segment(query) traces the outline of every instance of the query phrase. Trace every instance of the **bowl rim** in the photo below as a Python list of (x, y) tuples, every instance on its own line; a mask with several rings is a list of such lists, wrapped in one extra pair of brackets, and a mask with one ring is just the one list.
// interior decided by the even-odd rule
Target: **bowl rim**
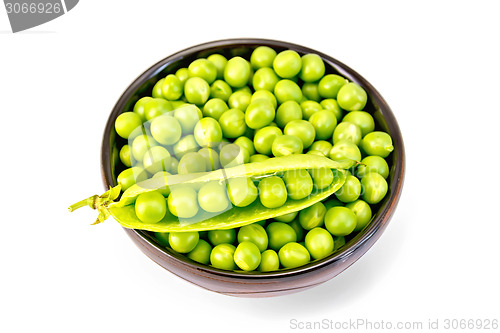
[[(393, 153), (397, 153), (396, 161), (393, 165), (394, 171), (393, 179), (389, 189), (389, 197), (376, 218), (371, 221), (366, 230), (355, 236), (356, 241), (337, 252), (319, 260), (314, 260), (300, 267), (269, 272), (256, 272), (228, 271), (219, 269), (190, 260), (182, 254), (178, 254), (167, 248), (161, 247), (149, 237), (145, 235), (144, 231), (124, 228), (130, 237), (138, 237), (157, 250), (178, 264), (187, 265), (193, 269), (213, 275), (247, 280), (254, 279), (284, 278), (308, 273), (319, 268), (346, 261), (357, 250), (368, 245), (367, 251), (375, 241), (371, 238), (377, 235), (376, 239), (382, 234), (394, 212), (400, 197), (404, 181), (405, 167), (405, 154), (403, 138), (397, 121), (389, 105), (377, 90), (361, 75), (343, 63), (324, 53), (298, 44), (278, 40), (255, 38), (231, 38), (211, 41), (191, 46), (170, 55), (157, 62), (137, 77), (125, 90), (119, 98), (113, 108), (106, 123), (101, 147), (101, 172), (104, 185), (107, 190), (116, 183), (112, 176), (111, 168), (109, 162), (111, 158), (110, 135), (114, 127), (114, 121), (118, 115), (124, 111), (125, 104), (144, 82), (158, 74), (169, 65), (197, 53), (214, 49), (236, 47), (256, 47), (261, 45), (294, 50), (300, 54), (313, 53), (317, 54), (340, 74), (361, 85), (367, 92), (372, 104), (376, 105), (386, 121), (395, 148)], [(373, 243), (369, 244), (371, 239)]]

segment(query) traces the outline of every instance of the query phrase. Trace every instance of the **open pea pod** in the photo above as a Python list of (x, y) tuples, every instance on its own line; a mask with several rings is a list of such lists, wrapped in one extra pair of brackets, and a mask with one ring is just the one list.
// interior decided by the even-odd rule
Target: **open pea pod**
[[(99, 210), (99, 216), (96, 223), (102, 222), (110, 215), (125, 228), (146, 230), (156, 232), (172, 232), (195, 231), (236, 228), (259, 221), (301, 210), (332, 195), (344, 184), (346, 177), (346, 169), (353, 165), (354, 161), (337, 162), (322, 156), (302, 154), (273, 158), (260, 162), (245, 164), (225, 169), (221, 169), (210, 172), (182, 175), (173, 175), (165, 177), (155, 177), (133, 185), (123, 193), (118, 201), (111, 200), (109, 193), (113, 192), (115, 196), (118, 186), (111, 189), (100, 196), (93, 196), (70, 207), (70, 211), (86, 205)], [(168, 212), (162, 220), (156, 223), (144, 223), (136, 216), (134, 202), (140, 194), (167, 187), (171, 188), (177, 185), (186, 185), (198, 188), (209, 181), (218, 181), (223, 182), (229, 179), (244, 177), (258, 178), (275, 175), (290, 170), (328, 168), (334, 170), (334, 179), (329, 186), (321, 190), (317, 190), (304, 199), (296, 200), (288, 198), (284, 205), (277, 208), (267, 208), (257, 200), (245, 207), (233, 207), (215, 215), (202, 210), (192, 218), (180, 219)]]

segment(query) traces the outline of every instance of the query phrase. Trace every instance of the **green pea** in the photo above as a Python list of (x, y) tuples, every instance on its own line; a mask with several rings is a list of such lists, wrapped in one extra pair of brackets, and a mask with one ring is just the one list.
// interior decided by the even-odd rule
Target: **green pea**
[(275, 251), (279, 251), (284, 245), (288, 243), (297, 241), (297, 236), (295, 230), (289, 225), (285, 223), (279, 222), (273, 222), (268, 225), (266, 229), (269, 239), (269, 247)]
[(352, 111), (358, 111), (363, 110), (367, 102), (367, 93), (362, 87), (355, 83), (349, 82), (341, 87), (338, 93), (337, 97), (337, 101), (340, 107), (345, 110)]
[(319, 168), (315, 169), (312, 169), (309, 171), (313, 180), (314, 187), (319, 190), (325, 189), (331, 185), (334, 179), (334, 175), (332, 170), (329, 168)]
[(243, 86), (245, 87), (237, 88), (235, 92), (242, 92), (246, 94), (250, 94), (250, 96), (252, 95), (252, 91), (250, 87), (248, 86)]
[(296, 234), (297, 238), (297, 242), (303, 241), (304, 237), (305, 231), (301, 225), (299, 221), (299, 219), (294, 219), (294, 220), (289, 223), (289, 224), (294, 230)]
[(295, 219), (298, 214), (298, 211), (297, 211), (290, 213), (274, 217), (275, 220), (281, 222), (287, 223), (291, 222)]
[(329, 154), (330, 159), (340, 162), (341, 161), (350, 160), (361, 161), (361, 153), (358, 147), (353, 143), (349, 141), (337, 141), (333, 146)]
[(285, 245), (280, 249), (278, 253), (281, 265), (286, 268), (295, 268), (307, 264), (310, 260), (310, 255), (307, 249), (302, 245), (295, 242), (292, 242)]
[(333, 146), (330, 142), (322, 140), (317, 140), (319, 141), (315, 141), (309, 148), (309, 151), (317, 151), (321, 152), (324, 156), (328, 156), (328, 155), (331, 150), (331, 149)]
[(273, 61), (273, 69), (280, 77), (285, 78), (291, 78), (295, 76), (300, 72), (302, 65), (302, 60), (300, 56), (296, 51), (290, 50), (286, 50), (277, 54)]
[(198, 77), (203, 79), (209, 84), (213, 83), (217, 77), (217, 69), (214, 64), (206, 59), (200, 58), (192, 61), (188, 67), (189, 74), (189, 78)]
[(153, 119), (151, 122), (150, 132), (154, 139), (161, 144), (166, 145), (171, 145), (176, 143), (180, 138), (182, 134), (182, 129), (179, 121), (175, 118), (168, 115), (162, 115)]
[(261, 253), (266, 250), (268, 246), (268, 236), (265, 230), (261, 225), (253, 223), (249, 225), (244, 226), (239, 229), (237, 237), (239, 243), (246, 242), (250, 242), (255, 244), (258, 248)]
[(301, 61), (302, 59), (302, 65), (301, 70), (299, 74), (300, 79), (301, 79), (305, 82), (313, 82), (317, 81), (321, 79), (325, 73), (325, 65), (323, 61), (319, 55), (315, 54), (307, 54), (302, 56)]
[(183, 85), (186, 82), (189, 77), (189, 72), (188, 68), (180, 68), (175, 72), (175, 76), (182, 82)]
[(216, 246), (222, 244), (233, 244), (236, 239), (236, 233), (235, 229), (226, 229), (224, 230), (212, 230), (208, 231), (208, 238), (212, 245)]
[(120, 150), (119, 154), (120, 160), (126, 167), (131, 167), (132, 163), (130, 147), (129, 145), (124, 145)]
[(122, 192), (126, 190), (133, 185), (139, 182), (143, 181), (147, 179), (147, 174), (143, 168), (141, 167), (135, 166), (124, 170), (118, 175), (117, 180), (118, 184), (121, 185)]
[(254, 243), (245, 241), (238, 244), (238, 245), (234, 253), (234, 260), (237, 266), (244, 271), (252, 271), (256, 269), (259, 265), (261, 261), (261, 253), (258, 248)]
[(186, 153), (192, 152), (196, 152), (199, 148), (199, 147), (194, 137), (195, 136), (191, 134), (181, 138), (177, 143), (175, 143), (173, 147), (174, 153), (176, 157), (181, 159)]
[(169, 112), (173, 110), (172, 104), (164, 99), (160, 98), (154, 98), (150, 100), (144, 105), (144, 115), (147, 121), (154, 119), (156, 117)]
[(300, 103), (303, 95), (301, 90), (297, 83), (287, 79), (282, 79), (276, 83), (274, 90), (274, 94), (279, 104), (282, 104), (287, 101), (294, 101)]
[(141, 117), (137, 113), (133, 112), (125, 112), (120, 114), (115, 121), (115, 129), (118, 135), (123, 138), (128, 139), (132, 132), (138, 128), (140, 128), (142, 124)]
[(311, 176), (307, 170), (302, 169), (300, 170), (289, 170), (284, 173), (283, 177), (288, 195), (291, 199), (298, 200), (303, 199), (307, 197), (311, 194), (313, 187), (313, 182)]
[(186, 174), (202, 172), (206, 172), (206, 162), (203, 156), (196, 152), (186, 152), (182, 157), (179, 162), (178, 167), (178, 174)]
[(345, 115), (342, 122), (348, 122), (358, 125), (361, 130), (363, 138), (369, 133), (374, 131), (375, 127), (375, 123), (373, 118), (368, 112), (362, 111), (352, 111)]
[(212, 248), (209, 243), (202, 239), (199, 239), (198, 243), (197, 244), (194, 249), (190, 251), (187, 255), (188, 258), (199, 263), (207, 265), (210, 261), (210, 256), (212, 249)]
[(190, 218), (194, 216), (198, 213), (199, 208), (197, 199), (197, 195), (196, 191), (192, 188), (187, 186), (179, 186), (172, 189), (167, 201), (169, 211), (174, 215), (180, 218)]
[(307, 154), (312, 154), (320, 156), (328, 156), (329, 152), (333, 146), (332, 144), (326, 141), (319, 140), (321, 141), (315, 141), (311, 146), (308, 151)]
[(280, 128), (284, 128), (290, 121), (297, 120), (302, 120), (302, 110), (300, 106), (297, 102), (293, 101), (286, 101), (277, 108), (275, 120), (277, 124)]
[(236, 265), (234, 261), (234, 253), (236, 249), (235, 245), (227, 244), (219, 244), (213, 248), (210, 257), (210, 261), (212, 266), (219, 269), (228, 270), (232, 270), (236, 269)]
[(212, 213), (217, 213), (225, 211), (229, 205), (229, 201), (227, 195), (226, 185), (223, 183), (219, 183), (219, 181), (212, 181), (203, 185), (200, 189), (198, 193), (198, 202), (201, 208), (206, 211)]
[(389, 167), (385, 159), (379, 156), (368, 156), (361, 160), (361, 164), (357, 167), (357, 176), (360, 178), (364, 177), (367, 173), (374, 172), (378, 173), (387, 180), (389, 173)]
[(146, 153), (150, 148), (158, 145), (158, 144), (154, 138), (148, 135), (140, 135), (135, 138), (132, 142), (132, 155), (136, 161), (142, 161)]
[(165, 78), (161, 87), (161, 89), (162, 95), (165, 99), (173, 101), (177, 100), (183, 95), (184, 85), (178, 77), (172, 74), (168, 74)]
[(152, 146), (145, 154), (143, 160), (143, 166), (150, 174), (154, 174), (160, 171), (166, 171), (170, 162), (170, 158), (171, 158), (170, 154), (167, 149), (161, 146)]
[(276, 109), (277, 105), (277, 101), (275, 95), (274, 97), (273, 93), (267, 90), (261, 90), (254, 92), (252, 95), (250, 103), (252, 103), (260, 99), (263, 99), (268, 101), (272, 104), (274, 109)]
[(337, 118), (337, 122), (341, 121), (343, 113), (342, 109), (339, 106), (336, 100), (334, 99), (325, 99), (320, 102), (320, 104), (323, 109), (331, 111), (336, 117)]
[(169, 172), (173, 174), (177, 174), (178, 170), (178, 166), (179, 162), (175, 157), (171, 156), (169, 165), (168, 166), (168, 172)]
[(334, 249), (334, 241), (332, 235), (328, 231), (323, 228), (314, 228), (308, 232), (305, 238), (305, 245), (312, 258), (317, 259), (321, 259), (326, 257), (332, 253)]
[(250, 128), (255, 129), (259, 129), (268, 125), (274, 120), (275, 114), (275, 109), (271, 102), (263, 99), (259, 99), (249, 104), (245, 112), (245, 119), (246, 125)]
[(235, 138), (239, 137), (243, 135), (247, 129), (247, 126), (245, 120), (245, 114), (241, 110), (234, 108), (236, 109), (231, 109), (226, 111), (221, 115), (219, 119), (219, 123), (223, 133), (224, 137), (229, 138)]
[(357, 146), (360, 142), (362, 137), (362, 133), (360, 128), (356, 125), (352, 123), (344, 121), (338, 124), (333, 133), (333, 140), (334, 144), (340, 141), (348, 141), (353, 143)]
[(294, 154), (301, 154), (303, 151), (303, 141), (299, 138), (295, 136), (289, 135), (282, 135), (276, 137), (272, 143), (272, 152), (275, 157), (286, 156)]
[(204, 104), (208, 99), (210, 95), (210, 87), (206, 80), (200, 77), (189, 77), (185, 83), (184, 88), (184, 95), (189, 103), (200, 105)]
[(180, 108), (179, 108), (174, 111), (174, 116), (178, 121), (181, 126), (183, 134), (192, 134), (196, 125), (203, 116), (203, 115), (199, 108), (194, 105), (186, 105)]
[(337, 125), (337, 120), (335, 116), (331, 111), (327, 110), (320, 110), (311, 115), (309, 121), (315, 129), (316, 137), (317, 140), (322, 140), (329, 139), (332, 135)]
[(199, 120), (194, 129), (194, 136), (196, 141), (200, 146), (205, 147), (213, 147), (219, 144), (223, 136), (222, 129), (218, 121), (213, 118), (206, 117)]
[(323, 77), (322, 77), (318, 84), (318, 88), (320, 96), (327, 99), (331, 98), (336, 99), (339, 91), (344, 85), (348, 83), (348, 80), (341, 76), (334, 74), (329, 74)]
[(220, 54), (213, 54), (209, 56), (208, 55), (207, 60), (210, 61), (215, 66), (217, 74), (216, 77), (218, 79), (223, 79), (224, 75), (224, 70), (228, 60), (222, 55)]
[(204, 158), (207, 171), (211, 171), (219, 169), (220, 167), (219, 157), (217, 153), (214, 149), (205, 147), (199, 150), (198, 153), (200, 155)]
[(380, 174), (376, 173), (367, 173), (361, 180), (361, 185), (363, 189), (363, 193), (362, 196), (363, 200), (370, 204), (376, 204), (380, 202), (384, 198), (387, 193), (388, 189), (388, 185), (386, 180)]
[(323, 225), (326, 212), (326, 209), (323, 203), (318, 202), (304, 209), (299, 213), (299, 222), (303, 229), (310, 230), (317, 227), (321, 227)]
[(209, 100), (208, 100), (203, 107), (203, 116), (206, 117), (211, 117), (215, 119), (215, 120), (219, 120), (220, 116), (226, 111), (229, 109), (225, 101), (219, 98), (213, 98)]
[(134, 112), (140, 116), (142, 122), (147, 121), (145, 113), (144, 108), (147, 103), (153, 99), (152, 97), (142, 97), (136, 102), (134, 106), (133, 111)]
[(225, 102), (228, 102), (229, 99), (232, 94), (232, 89), (225, 81), (221, 80), (217, 80), (213, 82), (210, 88), (210, 97), (213, 98), (217, 98), (221, 99)]
[(337, 206), (329, 209), (326, 213), (324, 220), (325, 226), (328, 231), (332, 234), (336, 236), (344, 236), (348, 235), (355, 229), (357, 221), (356, 220), (356, 216), (353, 211), (348, 208), (344, 207)]
[(302, 86), (302, 91), (303, 97), (307, 100), (312, 100), (318, 102), (321, 100), (318, 89), (318, 85), (317, 83), (309, 82), (305, 82)]
[(228, 168), (243, 164), (248, 163), (250, 158), (249, 154), (247, 150), (235, 144), (228, 144), (223, 147), (220, 151), (219, 159), (221, 164), (223, 168)]
[(384, 158), (388, 156), (394, 149), (392, 143), (392, 139), (389, 134), (379, 131), (375, 131), (370, 133), (369, 133), (361, 140), (360, 147), (367, 155), (379, 156)]
[(235, 91), (229, 98), (229, 102), (228, 100), (229, 106), (230, 108), (234, 108), (238, 109), (242, 111), (245, 111), (249, 105), (251, 100), (251, 93), (246, 91)]
[(361, 193), (361, 184), (359, 180), (355, 177), (351, 175), (348, 175), (345, 182), (341, 188), (335, 192), (336, 197), (341, 201), (345, 203), (356, 201), (359, 197)]
[(155, 232), (154, 235), (155, 238), (160, 245), (164, 247), (168, 247), (170, 246), (168, 241), (169, 233), (167, 232)]
[(307, 149), (307, 148), (311, 146), (315, 139), (316, 134), (314, 126), (309, 122), (305, 120), (292, 120), (285, 126), (284, 131), (285, 135), (298, 137), (303, 143), (303, 148)]
[(261, 154), (255, 154), (250, 156), (250, 160), (249, 161), (250, 163), (261, 162), (270, 158), (269, 156)]
[(254, 145), (252, 140), (245, 136), (244, 136), (237, 138), (234, 142), (234, 144), (246, 149), (249, 153), (251, 156), (255, 154), (255, 150)]
[(301, 108), (304, 119), (309, 120), (312, 115), (319, 111), (323, 110), (323, 107), (317, 102), (310, 100), (305, 100), (300, 103)]
[(199, 233), (195, 231), (196, 232), (171, 232), (169, 235), (169, 243), (171, 248), (175, 251), (179, 253), (186, 253), (190, 252), (194, 250), (199, 241)]
[(162, 183), (161, 187), (159, 186), (157, 190), (160, 193), (165, 197), (167, 197), (170, 193), (170, 189), (168, 185), (168, 179), (167, 177), (171, 175), (169, 172), (165, 171), (160, 171), (156, 173), (155, 173), (152, 178), (158, 179), (162, 179)]
[(256, 71), (253, 76), (252, 80), (252, 84), (255, 91), (265, 90), (268, 91), (273, 92), (276, 85), (279, 80), (280, 80), (272, 68), (261, 68)]
[(276, 176), (271, 176), (262, 179), (258, 185), (260, 202), (267, 208), (275, 208), (280, 207), (286, 202), (287, 198), (287, 192), (285, 184), (282, 179)]
[(240, 57), (234, 57), (229, 59), (225, 67), (224, 72), (224, 80), (231, 86), (236, 88), (240, 88), (245, 86), (249, 80), (251, 72), (251, 68), (249, 62), (244, 59)]
[(343, 206), (343, 203), (341, 202), (337, 199), (332, 196), (325, 200), (323, 202), (327, 211), (332, 207)]
[(273, 66), (273, 62), (277, 54), (275, 50), (267, 46), (258, 46), (252, 53), (250, 58), (250, 62), (253, 68), (257, 69), (265, 67), (271, 67)]
[(162, 88), (161, 90), (164, 80), (164, 78), (163, 78), (159, 80), (158, 80), (156, 84), (154, 86), (152, 90), (152, 97), (155, 98), (163, 98), (162, 93)]
[(259, 272), (270, 272), (275, 271), (279, 269), (279, 259), (278, 255), (275, 250), (269, 249), (268, 249), (261, 254), (261, 262), (258, 268)]
[(347, 204), (346, 207), (352, 210), (356, 216), (357, 223), (354, 231), (357, 232), (362, 230), (370, 221), (372, 217), (372, 211), (370, 205), (366, 202), (362, 200), (357, 200)]
[(259, 153), (265, 155), (270, 155), (272, 152), (272, 147), (274, 140), (278, 137), (283, 135), (283, 132), (277, 127), (272, 126), (268, 126), (258, 130), (255, 134), (253, 141), (255, 150)]
[(166, 201), (162, 194), (157, 191), (151, 191), (149, 192), (141, 193), (137, 198), (135, 204), (135, 212), (137, 216), (142, 222), (149, 223), (156, 223), (162, 220), (166, 213), (167, 212)]

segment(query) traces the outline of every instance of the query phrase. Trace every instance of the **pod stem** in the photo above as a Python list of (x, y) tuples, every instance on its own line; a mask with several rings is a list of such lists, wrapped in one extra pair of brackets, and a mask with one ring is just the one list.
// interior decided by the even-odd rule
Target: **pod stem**
[(95, 195), (80, 201), (68, 207), (69, 212), (73, 212), (73, 211), (83, 207), (88, 206), (92, 208), (92, 209), (96, 209), (95, 204), (96, 198), (99, 196)]
[(107, 207), (117, 199), (120, 194), (121, 186), (117, 185), (101, 195), (94, 195), (78, 202), (68, 207), (69, 212), (73, 212), (75, 210), (85, 206), (88, 206), (93, 209), (97, 209), (99, 213), (97, 220), (92, 224), (97, 224), (102, 222), (107, 219), (110, 215)]

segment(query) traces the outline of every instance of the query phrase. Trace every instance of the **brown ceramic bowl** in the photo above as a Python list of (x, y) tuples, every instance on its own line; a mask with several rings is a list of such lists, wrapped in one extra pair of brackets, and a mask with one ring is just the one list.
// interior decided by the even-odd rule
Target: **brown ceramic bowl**
[(150, 258), (158, 264), (179, 277), (209, 290), (232, 296), (255, 297), (274, 296), (297, 292), (322, 283), (334, 277), (346, 269), (361, 257), (379, 238), (387, 226), (395, 210), (401, 193), (405, 169), (405, 155), (403, 141), (398, 124), (389, 106), (373, 86), (352, 69), (326, 54), (295, 44), (279, 41), (260, 39), (231, 39), (210, 42), (188, 48), (165, 58), (144, 72), (127, 88), (114, 107), (106, 125), (102, 145), (101, 159), (103, 180), (106, 189), (117, 184), (116, 175), (125, 167), (119, 163), (118, 149), (124, 142), (115, 134), (114, 121), (120, 113), (131, 110), (138, 99), (150, 94), (155, 82), (182, 67), (187, 67), (189, 63), (195, 59), (215, 53), (221, 53), (227, 57), (242, 56), (248, 59), (253, 49), (261, 45), (269, 46), (278, 52), (287, 49), (295, 50), (300, 54), (315, 53), (321, 56), (327, 66), (327, 73), (337, 73), (362, 86), (368, 92), (369, 100), (365, 109), (374, 116), (377, 129), (388, 132), (392, 137), (395, 149), (389, 157), (390, 173), (388, 180), (389, 190), (383, 201), (375, 207), (373, 220), (367, 227), (352, 238), (337, 252), (321, 260), (317, 260), (298, 268), (266, 273), (254, 272), (239, 272), (225, 271), (197, 263), (169, 249), (159, 246), (150, 233), (139, 230), (124, 229), (138, 247)]

